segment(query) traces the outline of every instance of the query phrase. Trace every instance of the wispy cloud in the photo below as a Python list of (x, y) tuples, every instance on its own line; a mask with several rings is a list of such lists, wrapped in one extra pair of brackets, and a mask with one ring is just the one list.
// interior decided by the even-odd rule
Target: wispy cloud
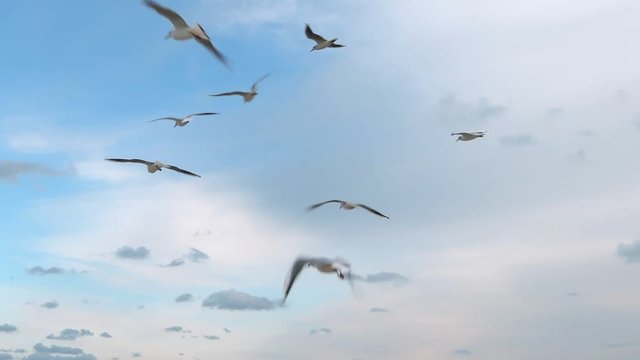
[(205, 335), (202, 337), (208, 340), (220, 340), (220, 337), (219, 336), (211, 335)]
[(470, 356), (473, 354), (468, 349), (460, 348), (462, 349), (458, 349), (453, 352), (455, 355), (464, 356)]
[(117, 257), (124, 259), (140, 260), (145, 259), (149, 256), (150, 252), (148, 248), (142, 246), (135, 248), (129, 246), (125, 246), (118, 249), (115, 253)]
[(58, 307), (59, 307), (59, 303), (56, 301), (48, 301), (50, 302), (46, 302), (40, 305), (40, 307), (48, 309), (54, 309)]
[(202, 307), (215, 308), (229, 310), (273, 310), (276, 306), (276, 302), (270, 300), (266, 298), (254, 296), (246, 293), (237, 291), (233, 289), (213, 293), (202, 302)]
[(194, 297), (192, 294), (188, 293), (184, 293), (175, 298), (175, 302), (177, 303), (190, 302), (194, 301)]
[(6, 324), (0, 325), (0, 332), (9, 333), (15, 332), (19, 329), (16, 326), (5, 323)]
[(58, 335), (50, 334), (46, 338), (50, 340), (66, 340), (71, 341), (81, 337), (94, 336), (94, 333), (89, 330), (85, 329), (74, 329), (68, 328), (61, 331)]
[(315, 335), (319, 333), (330, 334), (332, 333), (332, 330), (328, 328), (322, 328), (318, 329), (312, 329), (309, 333), (309, 335)]
[(190, 251), (187, 257), (190, 261), (195, 263), (208, 260), (209, 256), (205, 253), (195, 248), (190, 248)]
[(107, 332), (103, 332), (98, 336), (105, 338), (112, 338), (112, 335)]
[(369, 274), (365, 277), (358, 275), (353, 275), (353, 280), (365, 282), (370, 283), (392, 283), (395, 285), (402, 285), (407, 283), (408, 279), (404, 276), (400, 274), (396, 273), (388, 272), (380, 272), (373, 274)]
[[(97, 360), (97, 358), (90, 354), (86, 354), (83, 349), (78, 348), (66, 347), (54, 345), (46, 346), (41, 343), (37, 343), (33, 348), (35, 352), (27, 357), (26, 360)], [(62, 355), (64, 356), (57, 356)]]
[(629, 244), (622, 243), (618, 245), (617, 250), (617, 255), (622, 258), (626, 260), (627, 263), (631, 263), (640, 262), (640, 239), (639, 239)]
[(491, 101), (483, 97), (474, 102), (466, 102), (458, 100), (455, 95), (449, 95), (440, 99), (436, 107), (436, 115), (441, 122), (456, 126), (473, 126), (486, 124), (490, 120), (505, 114), (508, 110), (507, 106), (492, 103)]
[(505, 147), (514, 147), (531, 146), (535, 144), (536, 142), (535, 138), (529, 134), (523, 134), (519, 135), (505, 136), (500, 139), (500, 144)]
[(373, 313), (385, 313), (389, 312), (389, 309), (385, 308), (373, 307), (375, 308), (371, 308), (369, 311)]
[(182, 326), (173, 326), (165, 328), (165, 332), (169, 332), (186, 333), (191, 333), (191, 331), (189, 330), (184, 329)]
[(28, 162), (5, 160), (0, 160), (0, 181), (11, 182), (16, 182), (21, 175), (31, 174), (49, 176), (55, 176), (63, 173), (53, 169), (46, 165)]

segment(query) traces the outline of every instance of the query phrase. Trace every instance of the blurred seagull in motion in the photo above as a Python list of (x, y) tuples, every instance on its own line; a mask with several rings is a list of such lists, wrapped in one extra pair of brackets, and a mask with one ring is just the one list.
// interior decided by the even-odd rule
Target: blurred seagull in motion
[(307, 208), (308, 211), (313, 210), (323, 205), (330, 203), (340, 203), (340, 209), (348, 210), (352, 210), (358, 207), (362, 208), (372, 213), (385, 218), (389, 219), (389, 217), (374, 209), (366, 205), (357, 203), (353, 203), (341, 200), (331, 200), (315, 204)]
[(190, 27), (183, 18), (171, 9), (164, 7), (152, 0), (144, 0), (144, 3), (149, 7), (153, 9), (158, 13), (168, 19), (172, 23), (174, 27), (165, 38), (167, 39), (171, 38), (177, 40), (187, 40), (192, 38), (205, 47), (220, 61), (228, 68), (229, 66), (227, 58), (218, 50), (213, 45), (209, 37), (202, 26), (198, 24)]
[(452, 133), (451, 136), (459, 135), (456, 141), (469, 141), (473, 140), (477, 138), (484, 137), (486, 133), (486, 131), (481, 131), (483, 132), (468, 132)]
[(314, 258), (312, 257), (306, 257), (300, 256), (294, 262), (285, 281), (284, 292), (284, 297), (282, 301), (282, 305), (285, 302), (295, 281), (305, 267), (314, 267), (319, 271), (323, 273), (335, 273), (342, 280), (347, 279), (352, 286), (351, 268), (350, 264), (344, 260), (339, 258), (331, 259), (319, 257)]
[(153, 122), (161, 120), (171, 120), (175, 122), (174, 127), (183, 127), (190, 123), (192, 117), (197, 116), (217, 115), (220, 113), (210, 112), (206, 112), (204, 113), (198, 113), (190, 114), (186, 116), (181, 118), (175, 117), (164, 117), (148, 121), (146, 122)]
[(248, 92), (238, 91), (228, 92), (217, 94), (212, 94), (208, 96), (225, 96), (238, 95), (243, 97), (245, 103), (252, 101), (255, 96), (258, 95), (257, 88), (258, 83), (270, 75), (271, 74), (266, 74), (256, 81), (252, 86), (250, 91)]
[(334, 43), (339, 39), (335, 38), (327, 40), (323, 37), (313, 32), (309, 25), (310, 24), (306, 24), (305, 31), (306, 37), (318, 43), (309, 51), (320, 50), (330, 47), (333, 48), (337, 48), (344, 47), (344, 45)]
[(149, 173), (154, 173), (157, 171), (162, 171), (162, 168), (166, 168), (174, 171), (188, 175), (197, 177), (201, 177), (201, 176), (183, 169), (177, 167), (172, 165), (165, 164), (159, 161), (154, 161), (154, 162), (138, 159), (128, 159), (110, 158), (104, 159), (108, 161), (127, 163), (138, 163), (146, 165)]

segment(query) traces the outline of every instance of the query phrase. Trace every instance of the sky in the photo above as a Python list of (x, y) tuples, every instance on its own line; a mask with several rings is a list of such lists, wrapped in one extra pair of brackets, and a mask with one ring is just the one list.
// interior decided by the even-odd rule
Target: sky
[[(191, 23), (200, 23), (231, 63), (230, 72), (195, 41), (163, 40), (172, 24), (139, 1), (2, 1), (0, 76), (0, 292), (0, 360), (185, 359), (505, 359), (638, 359), (640, 352), (640, 165), (640, 46), (640, 3), (634, 0), (486, 0), (352, 0), (214, 0), (161, 0)], [(300, 255), (345, 258), (358, 278), (353, 289), (334, 275), (305, 269), (282, 307), (283, 283), (294, 260)], [(198, 179), (167, 170), (149, 175), (143, 165), (106, 162), (110, 157), (158, 160), (203, 175)], [(358, 209), (344, 212), (335, 203), (307, 213), (307, 206), (332, 198), (364, 203), (390, 216), (388, 220)], [(305, 23), (327, 38), (337, 37), (345, 48), (309, 52), (314, 43), (303, 35)], [(198, 118), (182, 129), (150, 119), (212, 111), (221, 115)], [(266, 73), (253, 102), (243, 103), (241, 97), (211, 97), (207, 94), (247, 89)], [(484, 138), (457, 143), (451, 132), (488, 131)]]

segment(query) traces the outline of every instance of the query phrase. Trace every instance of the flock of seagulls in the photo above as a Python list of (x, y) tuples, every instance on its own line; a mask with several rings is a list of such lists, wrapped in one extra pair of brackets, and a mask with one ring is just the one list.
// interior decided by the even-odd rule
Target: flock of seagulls
[[(170, 21), (174, 28), (167, 34), (166, 39), (171, 38), (175, 40), (186, 40), (193, 39), (209, 50), (222, 63), (229, 69), (229, 62), (225, 55), (214, 46), (211, 39), (200, 24), (189, 26), (183, 18), (174, 11), (159, 4), (152, 0), (143, 0), (146, 5)], [(339, 279), (347, 280), (352, 284), (351, 265), (341, 258), (331, 259), (320, 257), (298, 257), (292, 265), (285, 281), (283, 303), (284, 304), (296, 280), (305, 267), (314, 267), (321, 273), (335, 273)], [(107, 161), (123, 163), (137, 163), (146, 165), (148, 173), (153, 173), (167, 169), (183, 174), (195, 177), (201, 176), (173, 165), (166, 164), (159, 161), (150, 161), (134, 158), (130, 159), (120, 158), (106, 158)], [(307, 210), (313, 210), (327, 204), (338, 203), (340, 209), (349, 210), (360, 208), (380, 217), (389, 219), (389, 217), (381, 212), (364, 204), (340, 200), (330, 200), (310, 205)], [(309, 24), (305, 24), (305, 36), (316, 43), (310, 51), (317, 51), (329, 48), (340, 48), (345, 46), (337, 43), (337, 38), (327, 39), (313, 32)], [(253, 83), (249, 91), (234, 91), (208, 95), (216, 97), (237, 95), (242, 97), (244, 103), (251, 102), (258, 94), (258, 84), (270, 75), (266, 74)], [(148, 121), (153, 122), (164, 120), (174, 121), (174, 127), (183, 127), (187, 125), (196, 117), (219, 115), (214, 112), (192, 113), (183, 117), (166, 116)], [(486, 132), (461, 132), (450, 134), (459, 136), (456, 141), (469, 141), (485, 136)]]

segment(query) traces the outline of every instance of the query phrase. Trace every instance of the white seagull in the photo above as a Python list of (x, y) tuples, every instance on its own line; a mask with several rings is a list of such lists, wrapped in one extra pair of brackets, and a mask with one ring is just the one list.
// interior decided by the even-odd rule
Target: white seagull
[(228, 92), (217, 94), (212, 94), (208, 96), (225, 96), (238, 95), (243, 97), (245, 103), (252, 101), (255, 96), (258, 95), (257, 88), (258, 83), (262, 81), (264, 79), (270, 75), (266, 74), (256, 81), (252, 86), (250, 91), (248, 92), (238, 91)]
[(110, 158), (104, 159), (108, 161), (127, 163), (138, 163), (146, 165), (149, 173), (154, 173), (157, 171), (162, 171), (162, 168), (165, 168), (188, 175), (192, 176), (201, 177), (201, 176), (183, 169), (177, 167), (172, 165), (165, 164), (159, 161), (154, 161), (154, 162), (138, 159), (128, 159)]
[(148, 121), (146, 122), (153, 122), (161, 120), (171, 120), (175, 122), (174, 127), (183, 127), (190, 123), (192, 117), (197, 116), (217, 115), (220, 113), (210, 112), (206, 112), (204, 113), (198, 113), (190, 114), (186, 116), (181, 118), (175, 117), (164, 117)]
[(306, 24), (305, 31), (306, 37), (318, 43), (309, 51), (320, 50), (330, 47), (335, 48), (344, 47), (344, 45), (334, 43), (339, 39), (335, 38), (327, 40), (323, 37), (319, 35), (314, 33), (308, 24)]
[(281, 304), (284, 304), (295, 281), (304, 268), (313, 266), (319, 271), (323, 273), (335, 273), (342, 280), (347, 279), (352, 286), (351, 268), (350, 264), (344, 260), (339, 258), (331, 259), (319, 257), (315, 258), (309, 257), (304, 257), (300, 256), (295, 260), (285, 281), (284, 290), (284, 297)]
[(323, 202), (312, 205), (306, 209), (309, 211), (313, 210), (323, 205), (330, 203), (340, 203), (340, 209), (348, 210), (352, 210), (358, 207), (365, 209), (372, 213), (385, 218), (389, 219), (389, 217), (374, 209), (363, 204), (349, 202), (341, 200), (329, 200)]
[(484, 137), (486, 133), (486, 131), (483, 131), (479, 132), (468, 132), (452, 133), (451, 136), (459, 135), (456, 141), (469, 141), (473, 140), (477, 138)]
[(187, 40), (192, 38), (205, 47), (220, 61), (226, 66), (229, 67), (227, 58), (218, 50), (213, 45), (209, 37), (202, 26), (199, 24), (190, 27), (182, 17), (172, 10), (162, 6), (151, 0), (144, 0), (144, 3), (149, 7), (153, 9), (158, 13), (168, 19), (172, 23), (174, 27), (165, 38), (172, 38), (176, 40)]

